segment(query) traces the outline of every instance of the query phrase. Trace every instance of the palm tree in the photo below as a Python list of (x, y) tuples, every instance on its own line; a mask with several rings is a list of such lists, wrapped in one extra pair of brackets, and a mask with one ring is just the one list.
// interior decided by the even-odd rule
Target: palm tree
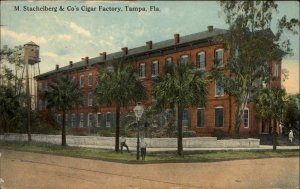
[(276, 128), (277, 122), (280, 118), (283, 110), (285, 107), (285, 102), (284, 98), (287, 92), (283, 89), (278, 88), (274, 88), (272, 89), (262, 89), (256, 100), (256, 112), (258, 116), (262, 119), (273, 120), (273, 143), (273, 150), (276, 150), (277, 141), (277, 137)]
[(82, 100), (83, 96), (82, 92), (78, 87), (74, 81), (67, 77), (60, 77), (60, 78), (53, 80), (51, 84), (49, 86), (49, 91), (45, 91), (44, 96), (46, 100), (47, 98), (47, 108), (53, 108), (57, 110), (62, 112), (62, 146), (66, 146), (66, 122), (65, 118), (66, 116), (66, 111), (74, 108), (75, 104), (76, 105), (82, 104)]
[(146, 98), (146, 90), (143, 84), (138, 78), (136, 73), (133, 67), (130, 63), (123, 63), (122, 60), (120, 62), (116, 62), (112, 63), (112, 66), (109, 66), (105, 69), (99, 70), (98, 80), (97, 84), (95, 88), (96, 99), (99, 105), (103, 105), (110, 106), (114, 105), (116, 108), (116, 114), (115, 147), (115, 151), (119, 151), (120, 122), (120, 111), (121, 107), (126, 107), (131, 103), (135, 101), (142, 100)]
[(182, 127), (183, 109), (192, 106), (205, 106), (208, 92), (207, 88), (208, 84), (204, 77), (205, 75), (201, 72), (196, 71), (194, 67), (189, 63), (181, 63), (180, 61), (177, 65), (171, 66), (166, 69), (166, 74), (160, 77), (158, 77), (154, 83), (153, 90), (153, 95), (157, 102), (157, 106), (161, 108), (172, 108), (176, 107), (177, 111), (177, 152), (179, 156), (183, 155), (182, 132)]

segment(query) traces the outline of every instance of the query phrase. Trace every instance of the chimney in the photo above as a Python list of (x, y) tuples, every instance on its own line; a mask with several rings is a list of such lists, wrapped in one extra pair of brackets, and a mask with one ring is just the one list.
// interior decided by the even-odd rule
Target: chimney
[(102, 60), (106, 60), (106, 52), (102, 52), (101, 54), (100, 52), (100, 55), (102, 59)]
[(212, 32), (213, 30), (213, 26), (211, 25), (206, 28), (208, 28), (208, 32)]
[(148, 50), (151, 50), (152, 48), (152, 41), (150, 41), (146, 42), (146, 43)]
[(59, 65), (56, 65), (56, 70), (59, 70)]
[(69, 61), (70, 68), (71, 67), (73, 66), (73, 61)]
[(85, 57), (86, 64), (89, 64), (89, 57)]
[(175, 45), (176, 43), (177, 45), (180, 41), (180, 35), (177, 33), (178, 34), (174, 34)]
[(120, 49), (122, 50), (124, 55), (127, 55), (128, 53), (128, 47), (124, 47)]

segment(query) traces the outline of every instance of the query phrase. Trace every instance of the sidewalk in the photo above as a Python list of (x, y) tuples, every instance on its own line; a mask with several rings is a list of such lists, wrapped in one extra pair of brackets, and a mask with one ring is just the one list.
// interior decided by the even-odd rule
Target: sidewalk
[[(183, 151), (190, 151), (209, 152), (215, 152), (234, 151), (249, 151), (268, 150), (272, 150), (274, 146), (270, 145), (261, 145), (257, 148), (183, 148)], [(147, 151), (150, 152), (162, 152), (177, 151), (177, 148), (147, 148)], [(71, 146), (92, 148), (105, 149), (114, 150), (114, 147), (112, 146), (105, 146), (87, 145), (68, 145)], [(300, 146), (277, 146), (277, 150), (299, 150), (300, 153)], [(136, 148), (132, 148), (131, 146), (130, 150), (132, 151), (136, 151)]]

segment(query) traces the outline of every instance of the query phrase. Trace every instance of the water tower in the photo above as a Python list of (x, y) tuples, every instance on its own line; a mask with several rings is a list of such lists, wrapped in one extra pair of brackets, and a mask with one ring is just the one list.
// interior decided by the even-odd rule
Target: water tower
[[(28, 88), (28, 95), (32, 95), (34, 98), (35, 96), (34, 101), (30, 101), (35, 103), (33, 107), (35, 108), (37, 103), (36, 102), (36, 85), (34, 79), (35, 76), (40, 74), (39, 64), (38, 64), (40, 61), (39, 55), (39, 51), (40, 47), (38, 45), (31, 41), (31, 42), (25, 44), (24, 47), (24, 57), (26, 69), (26, 78), (28, 78), (28, 84), (26, 79), (26, 86), (29, 85)], [(38, 66), (37, 70), (35, 66), (36, 65)], [(30, 68), (29, 70), (29, 66), (30, 64)]]
[[(39, 53), (39, 46), (33, 42), (32, 41), (24, 45), (24, 57), (25, 61), (26, 77), (26, 87), (28, 115), (28, 121), (27, 125), (28, 135), (28, 141), (31, 141), (31, 120), (30, 115), (32, 104), (33, 99), (34, 101), (34, 107), (36, 107), (36, 96), (35, 83), (33, 79), (35, 76), (35, 64), (38, 64), (38, 68), (39, 68), (39, 64), (38, 63), (40, 62)], [(31, 75), (29, 75), (29, 65), (31, 65)], [(33, 96), (34, 98), (31, 97)]]
[[(27, 59), (28, 59), (28, 63), (31, 65), (33, 65), (40, 62), (39, 53), (39, 46), (33, 42), (32, 41), (24, 45), (25, 55), (25, 62), (26, 60)], [(27, 54), (27, 57), (26, 56)]]

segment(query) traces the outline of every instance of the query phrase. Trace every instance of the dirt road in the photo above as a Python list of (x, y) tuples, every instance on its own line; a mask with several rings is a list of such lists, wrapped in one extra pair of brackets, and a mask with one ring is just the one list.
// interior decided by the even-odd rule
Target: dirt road
[(238, 189), (247, 188), (251, 189), (260, 188), (289, 188), (294, 189), (299, 188), (299, 158), (277, 158), (250, 160), (240, 160), (209, 163), (188, 163), (146, 164), (135, 165), (129, 164), (114, 163), (97, 160), (91, 160), (48, 155), (32, 153), (0, 150), (2, 154), (1, 163), (1, 177), (5, 180), (4, 188), (9, 189), (96, 189), (201, 189)]

